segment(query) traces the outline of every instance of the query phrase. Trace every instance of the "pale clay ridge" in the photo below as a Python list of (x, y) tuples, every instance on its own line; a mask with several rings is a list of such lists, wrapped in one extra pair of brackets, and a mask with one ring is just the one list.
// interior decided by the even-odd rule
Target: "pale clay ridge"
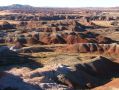
[[(32, 70), (26, 67), (22, 67), (24, 68), (14, 68), (8, 71), (6, 71), (6, 73), (0, 80), (0, 87), (2, 88), (9, 87), (9, 86), (14, 88), (18, 88), (18, 90), (63, 90), (67, 88), (67, 86), (62, 85), (58, 84), (52, 80), (49, 80), (48, 75), (53, 74), (51, 73), (47, 73), (47, 71), (50, 71), (55, 70), (50, 68), (52, 67), (39, 68), (35, 70), (32, 71)], [(55, 69), (59, 67), (58, 66), (53, 68), (55, 68)]]
[[(18, 90), (52, 90), (71, 90), (68, 87), (70, 86), (64, 86), (66, 85), (55, 83), (57, 82), (53, 79), (57, 77), (60, 79), (60, 76), (63, 75), (67, 75), (67, 72), (69, 72), (72, 74), (68, 74), (68, 78), (72, 80), (76, 81), (77, 84), (83, 86), (87, 85), (87, 83), (91, 83), (93, 85), (97, 84), (98, 86), (99, 81), (100, 80), (89, 73), (91, 73), (90, 70), (88, 72), (87, 69), (88, 70), (87, 66), (91, 67), (91, 70), (93, 74), (94, 72), (97, 76), (97, 77), (101, 75), (101, 76), (109, 75), (114, 72), (116, 72), (117, 72), (119, 67), (118, 63), (116, 63), (104, 57), (100, 56), (95, 58), (93, 58), (95, 59), (91, 61), (93, 62), (80, 64), (75, 65), (75, 67), (71, 67), (64, 65), (60, 65), (49, 66), (51, 65), (42, 68), (38, 68), (34, 70), (32, 70), (27, 67), (17, 68), (13, 68), (9, 70), (4, 73), (0, 73), (0, 88), (5, 88), (10, 86), (10, 87), (14, 88), (18, 88)], [(66, 80), (66, 78), (63, 78), (63, 80)], [(117, 70), (115, 71), (115, 67)], [(86, 68), (87, 70), (85, 71)]]

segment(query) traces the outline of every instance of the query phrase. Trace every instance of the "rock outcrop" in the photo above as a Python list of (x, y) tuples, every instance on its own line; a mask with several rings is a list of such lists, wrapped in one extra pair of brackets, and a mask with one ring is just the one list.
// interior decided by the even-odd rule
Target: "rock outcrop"
[(75, 65), (70, 67), (69, 66), (61, 65), (55, 66), (55, 65), (51, 67), (51, 66), (44, 67), (42, 68), (38, 68), (34, 70), (32, 70), (26, 67), (18, 68), (13, 68), (8, 71), (4, 72), (0, 72), (0, 89), (11, 88), (21, 90), (27, 90), (25, 89), (32, 90), (56, 90), (60, 89), (60, 90), (64, 89), (69, 90), (72, 88), (72, 90), (79, 89), (86, 89), (96, 87), (105, 83), (109, 82), (109, 81), (113, 75), (119, 73), (119, 64), (112, 60), (101, 56), (100, 56), (91, 60), (91, 62), (78, 64)]
[(110, 54), (116, 54), (114, 55), (119, 54), (119, 45), (115, 43), (111, 44), (104, 44), (90, 43), (79, 43), (75, 44), (68, 45), (65, 47), (59, 48), (55, 51), (67, 52), (78, 53), (91, 53), (95, 52), (108, 54), (112, 55)]

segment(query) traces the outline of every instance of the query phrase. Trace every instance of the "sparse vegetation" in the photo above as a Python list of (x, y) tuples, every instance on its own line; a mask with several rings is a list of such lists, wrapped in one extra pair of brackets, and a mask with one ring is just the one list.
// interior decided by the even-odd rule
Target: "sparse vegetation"
[(68, 90), (74, 88), (74, 90), (85, 89), (92, 89), (97, 90), (95, 89), (102, 88), (99, 90), (105, 89), (105, 85), (108, 88), (113, 89), (113, 87), (119, 86), (118, 81), (119, 75), (119, 33), (118, 26), (119, 18), (118, 7), (117, 10), (111, 8), (107, 9), (107, 8), (103, 9), (99, 8), (69, 8), (71, 9), (65, 8), (38, 8), (27, 5), (18, 5), (16, 4), (11, 6), (5, 7), (0, 7), (0, 66), (0, 90), (18, 90), (34, 90), (51, 90), (49, 89), (56, 90), (60, 90), (60, 88)]

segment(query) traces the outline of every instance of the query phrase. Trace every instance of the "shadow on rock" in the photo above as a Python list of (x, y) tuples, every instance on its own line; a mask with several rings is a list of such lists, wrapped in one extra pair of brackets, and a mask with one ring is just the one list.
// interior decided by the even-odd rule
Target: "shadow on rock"
[(77, 87), (77, 86), (81, 88), (91, 88), (99, 86), (107, 83), (114, 77), (119, 77), (119, 63), (114, 62), (104, 57), (100, 57), (102, 56), (95, 58), (92, 62), (86, 63), (75, 65), (75, 70), (69, 73), (71, 74), (67, 75), (70, 80), (75, 87)]
[(13, 75), (9, 73), (3, 72), (1, 72), (0, 75), (2, 73), (2, 76), (0, 76), (0, 90), (42, 90), (39, 86), (35, 86), (24, 82), (20, 77)]
[(21, 67), (25, 66), (30, 68), (33, 69), (38, 68), (44, 66), (42, 64), (35, 62), (36, 61), (32, 59), (34, 58), (28, 55), (24, 55), (11, 51), (8, 49), (5, 50), (2, 50), (0, 53), (0, 66), (8, 66), (15, 67), (13, 66)]

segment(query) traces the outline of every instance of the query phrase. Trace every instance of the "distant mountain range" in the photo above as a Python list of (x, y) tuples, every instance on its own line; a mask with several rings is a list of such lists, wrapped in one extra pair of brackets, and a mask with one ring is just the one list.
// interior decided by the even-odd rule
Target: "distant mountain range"
[(8, 10), (21, 9), (33, 9), (37, 8), (29, 5), (14, 4), (13, 5), (5, 6), (0, 6), (0, 9), (4, 10)]
[[(37, 10), (43, 8), (47, 8), (48, 10), (48, 7), (35, 7), (28, 5), (14, 4), (13, 5), (5, 6), (0, 6), (0, 10), (20, 10), (18, 9), (23, 10)], [(106, 7), (108, 8), (102, 7), (86, 7), (82, 8), (80, 7), (78, 8), (73, 8), (76, 9), (84, 9), (97, 10), (108, 10), (106, 9), (110, 10), (108, 9), (115, 10), (119, 10), (119, 7)], [(60, 7), (55, 7), (58, 8)], [(51, 7), (50, 8), (51, 10)], [(65, 7), (65, 9), (66, 9), (66, 8)]]

